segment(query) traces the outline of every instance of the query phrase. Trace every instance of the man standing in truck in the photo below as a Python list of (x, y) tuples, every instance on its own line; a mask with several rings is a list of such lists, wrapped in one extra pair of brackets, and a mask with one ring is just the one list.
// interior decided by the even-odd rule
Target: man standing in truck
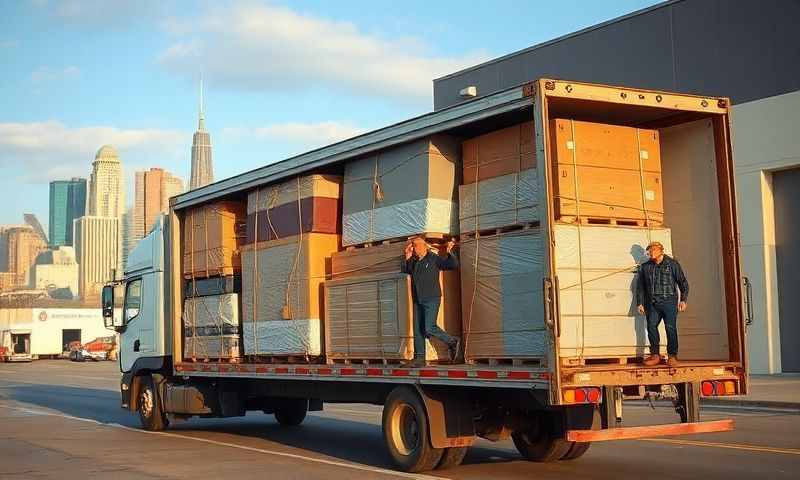
[(637, 301), (639, 314), (646, 315), (648, 337), (650, 345), (650, 356), (643, 361), (646, 366), (653, 366), (661, 363), (661, 357), (659, 353), (660, 337), (658, 329), (660, 322), (664, 321), (667, 337), (668, 366), (674, 367), (678, 365), (678, 342), (677, 319), (678, 312), (683, 312), (687, 306), (689, 287), (686, 277), (679, 263), (664, 253), (663, 245), (657, 241), (653, 241), (648, 245), (647, 250), (649, 260), (640, 266), (637, 281)]
[(456, 360), (460, 347), (460, 339), (450, 335), (437, 325), (436, 321), (441, 303), (440, 270), (456, 270), (459, 265), (458, 260), (452, 252), (455, 242), (451, 239), (446, 245), (446, 249), (443, 255), (439, 255), (433, 251), (423, 237), (415, 237), (405, 246), (402, 267), (403, 272), (411, 275), (414, 325), (414, 347), (415, 363), (424, 364), (425, 360), (425, 339), (433, 337), (444, 343), (448, 346), (451, 361)]

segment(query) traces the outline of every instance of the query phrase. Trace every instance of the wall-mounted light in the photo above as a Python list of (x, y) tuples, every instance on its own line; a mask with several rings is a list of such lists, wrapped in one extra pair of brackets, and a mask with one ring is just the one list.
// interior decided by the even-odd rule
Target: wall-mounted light
[(459, 91), (459, 95), (463, 98), (469, 98), (476, 97), (477, 95), (477, 87), (475, 86), (469, 86), (464, 88)]

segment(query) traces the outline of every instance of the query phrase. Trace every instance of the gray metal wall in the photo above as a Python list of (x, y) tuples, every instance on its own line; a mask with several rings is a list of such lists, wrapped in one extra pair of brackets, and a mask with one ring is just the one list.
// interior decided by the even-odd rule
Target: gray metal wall
[(738, 103), (800, 90), (800, 0), (679, 0), (662, 5), (515, 53), (451, 75), (434, 80), (434, 108), (438, 110), (463, 101), (457, 93), (470, 84), (477, 86), (479, 97), (542, 77), (556, 78), (729, 97)]
[(773, 172), (773, 188), (775, 212), (775, 241), (779, 299), (780, 319), (781, 367), (783, 372), (800, 372), (800, 297), (798, 293), (800, 278), (800, 168)]

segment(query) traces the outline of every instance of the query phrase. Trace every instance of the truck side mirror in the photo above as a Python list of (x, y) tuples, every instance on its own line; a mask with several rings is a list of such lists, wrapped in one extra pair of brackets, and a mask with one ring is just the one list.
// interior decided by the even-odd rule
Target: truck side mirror
[(107, 328), (112, 328), (117, 327), (114, 317), (114, 287), (110, 285), (107, 285), (103, 287), (101, 295), (102, 310), (102, 314), (104, 321), (104, 326)]

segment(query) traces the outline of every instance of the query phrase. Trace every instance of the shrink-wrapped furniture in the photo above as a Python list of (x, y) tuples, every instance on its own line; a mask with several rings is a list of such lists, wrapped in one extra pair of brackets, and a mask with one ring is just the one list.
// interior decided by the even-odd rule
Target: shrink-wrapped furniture
[(497, 177), (518, 173), (536, 167), (534, 123), (529, 121), (487, 133), (464, 141), (462, 145), (463, 169), (463, 184), (467, 185), (473, 183)]
[(214, 295), (188, 298), (184, 301), (183, 316), (184, 338), (184, 357), (188, 359), (234, 359), (240, 357), (240, 348), (239, 295), (234, 294)]
[(490, 178), (476, 182), (459, 186), (459, 229), (462, 234), (483, 230), (495, 229), (507, 226), (531, 223), (539, 221), (539, 189), (536, 169), (527, 169), (522, 171)]
[(188, 209), (182, 221), (183, 255), (183, 273), (185, 278), (206, 277), (238, 273), (241, 265), (238, 248), (243, 237), (245, 220), (244, 204), (230, 201), (220, 201)]

